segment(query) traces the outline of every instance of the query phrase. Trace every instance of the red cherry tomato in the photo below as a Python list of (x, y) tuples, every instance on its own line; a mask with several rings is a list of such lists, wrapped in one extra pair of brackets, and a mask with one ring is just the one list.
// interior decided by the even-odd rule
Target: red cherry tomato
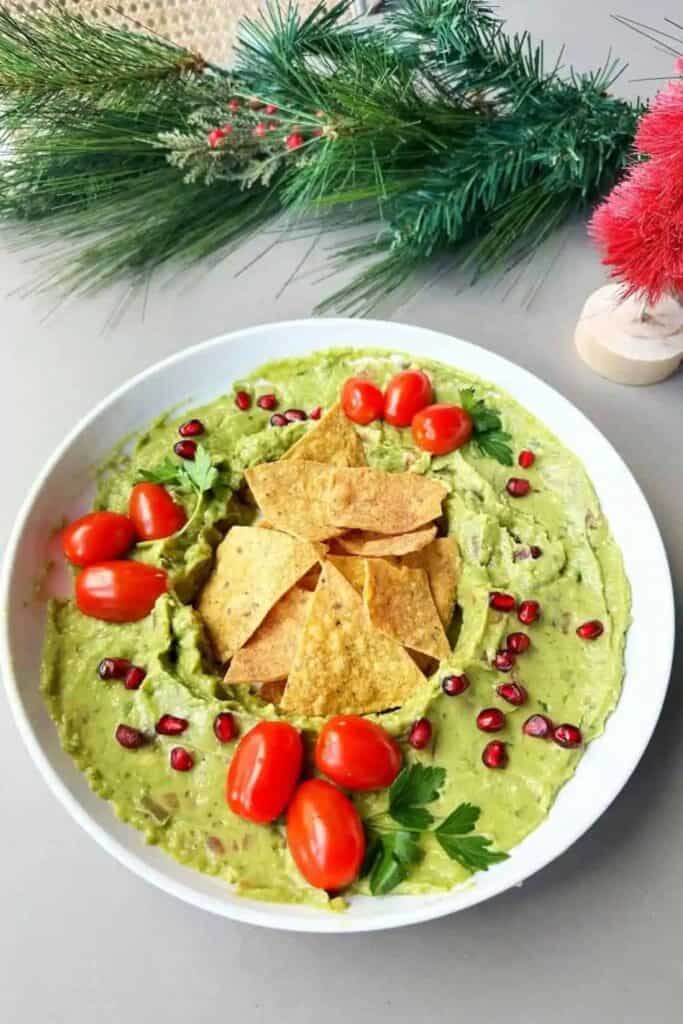
[(287, 722), (262, 721), (250, 730), (240, 741), (229, 765), (226, 788), (226, 799), (231, 810), (239, 816), (258, 823), (272, 822), (282, 814), (292, 795), (301, 772), (303, 757), (303, 746), (300, 732)]
[(446, 454), (464, 445), (471, 438), (473, 426), (469, 413), (461, 407), (443, 404), (435, 404), (424, 408), (415, 415), (412, 424), (412, 434), (417, 446), (433, 454)]
[(349, 419), (358, 424), (365, 425), (382, 417), (384, 408), (384, 397), (380, 388), (369, 380), (361, 377), (351, 377), (345, 383), (342, 390), (341, 404), (344, 412)]
[(383, 728), (368, 719), (353, 715), (340, 715), (330, 718), (322, 728), (315, 747), (315, 762), (319, 771), (344, 788), (361, 791), (374, 790), (390, 786), (400, 771), (402, 763), (402, 754), (399, 745)]
[(88, 566), (80, 572), (75, 581), (76, 604), (80, 611), (89, 616), (111, 622), (132, 622), (145, 617), (152, 609), (158, 597), (167, 591), (167, 577), (164, 570), (145, 564), (133, 561), (107, 561)]
[(86, 514), (68, 525), (62, 533), (62, 550), (71, 563), (82, 567), (98, 562), (116, 559), (125, 554), (135, 542), (136, 537), (134, 524), (127, 516), (109, 511), (101, 511)]
[(133, 487), (129, 499), (129, 514), (135, 526), (138, 537), (142, 540), (154, 540), (170, 536), (178, 531), (185, 523), (187, 518), (184, 508), (175, 502), (167, 490), (162, 485), (151, 483), (139, 483)]
[(407, 370), (399, 373), (393, 377), (387, 386), (385, 393), (384, 416), (385, 421), (396, 427), (406, 427), (410, 425), (416, 413), (432, 402), (433, 398), (433, 391), (430, 379), (424, 371), (414, 370)]
[(352, 802), (337, 787), (322, 779), (310, 779), (299, 786), (288, 809), (286, 827), (288, 845), (293, 858), (302, 875), (314, 887), (332, 891), (340, 890), (351, 884), (358, 875), (365, 855), (365, 836), (359, 816)]

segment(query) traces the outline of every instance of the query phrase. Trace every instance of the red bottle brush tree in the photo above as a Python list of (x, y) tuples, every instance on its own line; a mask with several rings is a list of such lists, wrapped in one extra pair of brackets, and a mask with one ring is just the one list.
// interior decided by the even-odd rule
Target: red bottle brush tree
[[(592, 216), (590, 234), (602, 250), (604, 264), (612, 268), (611, 275), (624, 286), (623, 297), (637, 296), (653, 306), (666, 294), (683, 295), (683, 80), (673, 80), (655, 99), (640, 123), (635, 140), (635, 147), (639, 159)], [(676, 63), (676, 71), (683, 75), (683, 58)]]

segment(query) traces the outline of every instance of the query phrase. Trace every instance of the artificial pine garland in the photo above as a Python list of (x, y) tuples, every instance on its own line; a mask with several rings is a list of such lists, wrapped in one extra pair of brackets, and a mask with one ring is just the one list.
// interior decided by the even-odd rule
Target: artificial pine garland
[(392, 5), (379, 25), (369, 28), (343, 20), (351, 0), (343, 0), (330, 10), (322, 3), (306, 17), (290, 2), (283, 11), (273, 3), (261, 21), (244, 21), (233, 68), (228, 70), (208, 64), (201, 56), (157, 38), (90, 22), (55, 5), (45, 12), (15, 16), (0, 5), (0, 141), (10, 152), (0, 163), (0, 217), (23, 222), (33, 236), (69, 242), (45, 280), (73, 291), (91, 288), (126, 273), (141, 281), (168, 259), (190, 261), (225, 251), (282, 213), (322, 225), (368, 223), (368, 238), (336, 254), (341, 261), (365, 261), (355, 280), (322, 305), (364, 313), (437, 254), (446, 252), (476, 273), (510, 265), (532, 251), (562, 223), (609, 192), (625, 166), (641, 109), (607, 93), (620, 69), (616, 62), (586, 76), (543, 67), (543, 51), (525, 35), (508, 37), (501, 22), (483, 0), (403, 0)]

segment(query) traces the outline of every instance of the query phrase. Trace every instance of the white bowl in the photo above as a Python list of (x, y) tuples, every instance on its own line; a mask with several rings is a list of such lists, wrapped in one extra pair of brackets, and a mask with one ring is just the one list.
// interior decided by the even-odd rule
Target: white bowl
[[(6, 614), (0, 640), (2, 669), (16, 722), (32, 756), (53, 792), (85, 830), (119, 861), (150, 882), (195, 906), (235, 919), (274, 928), (322, 932), (350, 932), (394, 927), (439, 917), (478, 903), (519, 883), (559, 855), (591, 826), (620, 792), (641, 757), (658, 718), (669, 680), (674, 640), (673, 594), (667, 559), (656, 523), (640, 488), (616, 452), (594, 426), (562, 396), (529, 373), (498, 356), (463, 341), (408, 325), (339, 319), (265, 325), (225, 336), (186, 350), (139, 375), (104, 401), (65, 439), (38, 478), (19, 515), (7, 550), (2, 582), (2, 599)], [(262, 903), (236, 896), (224, 883), (181, 866), (157, 848), (145, 846), (139, 834), (116, 819), (108, 804), (91, 793), (83, 776), (60, 747), (56, 731), (43, 706), (38, 687), (44, 608), (31, 595), (45, 565), (49, 536), (60, 516), (81, 512), (91, 491), (91, 469), (125, 435), (147, 424), (157, 413), (177, 403), (205, 401), (228, 390), (232, 381), (275, 357), (305, 353), (335, 345), (376, 346), (427, 356), (480, 375), (512, 393), (583, 459), (622, 552), (633, 591), (633, 624), (628, 634), (624, 691), (603, 735), (590, 745), (572, 780), (564, 787), (546, 820), (514, 850), (509, 860), (475, 876), (468, 885), (441, 894), (354, 898), (347, 913), (335, 914), (306, 907)]]

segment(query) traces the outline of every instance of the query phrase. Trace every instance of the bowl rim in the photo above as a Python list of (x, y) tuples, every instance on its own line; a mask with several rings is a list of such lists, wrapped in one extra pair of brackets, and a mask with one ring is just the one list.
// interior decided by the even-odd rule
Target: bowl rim
[[(348, 934), (399, 927), (440, 918), (484, 901), (522, 883), (562, 854), (590, 828), (617, 797), (637, 767), (657, 725), (669, 684), (675, 644), (675, 603), (670, 568), (658, 524), (637, 481), (613, 445), (579, 408), (539, 377), (505, 357), (454, 335), (404, 323), (369, 319), (327, 318), (320, 320), (307, 318), (263, 323), (218, 335), (157, 361), (110, 392), (74, 425), (40, 469), (17, 513), (4, 554), (0, 579), (0, 606), (4, 611), (0, 637), (0, 669), (14, 720), (29, 753), (48, 786), (76, 822), (117, 861), (158, 888), (194, 906), (237, 921), (282, 930), (321, 933)], [(393, 897), (405, 902), (405, 910), (384, 920), (382, 914), (352, 918), (315, 909), (296, 919), (287, 914), (287, 905), (238, 898), (233, 902), (221, 902), (174, 879), (124, 847), (107, 829), (94, 820), (62, 781), (44, 751), (21, 700), (18, 682), (14, 672), (8, 614), (14, 567), (27, 519), (42, 487), (71, 445), (101, 414), (149, 378), (214, 347), (240, 343), (264, 331), (291, 331), (316, 325), (323, 336), (326, 328), (348, 327), (350, 336), (361, 326), (370, 334), (388, 333), (388, 345), (379, 336), (371, 344), (349, 341), (312, 346), (309, 353), (338, 347), (383, 348), (395, 353), (400, 346), (391, 346), (391, 331), (402, 330), (413, 331), (417, 343), (420, 337), (457, 343), (459, 349), (482, 351), (492, 368), (511, 369), (523, 384), (525, 379), (579, 420), (599, 437), (622, 476), (630, 481), (642, 500), (642, 513), (649, 518), (649, 531), (663, 587), (658, 628), (662, 673), (661, 694), (648, 713), (642, 717), (638, 744), (594, 801), (589, 814), (568, 830), (566, 841), (555, 843), (551, 851), (537, 856), (531, 866), (523, 859), (515, 872), (513, 857), (505, 863), (507, 870), (499, 882), (495, 867), (487, 876), (495, 880), (483, 887), (472, 886), (457, 906), (450, 906), (448, 897), (463, 896), (464, 886), (456, 887), (435, 900), (420, 895)], [(488, 368), (482, 376), (501, 388)], [(562, 789), (572, 784), (573, 776)]]

